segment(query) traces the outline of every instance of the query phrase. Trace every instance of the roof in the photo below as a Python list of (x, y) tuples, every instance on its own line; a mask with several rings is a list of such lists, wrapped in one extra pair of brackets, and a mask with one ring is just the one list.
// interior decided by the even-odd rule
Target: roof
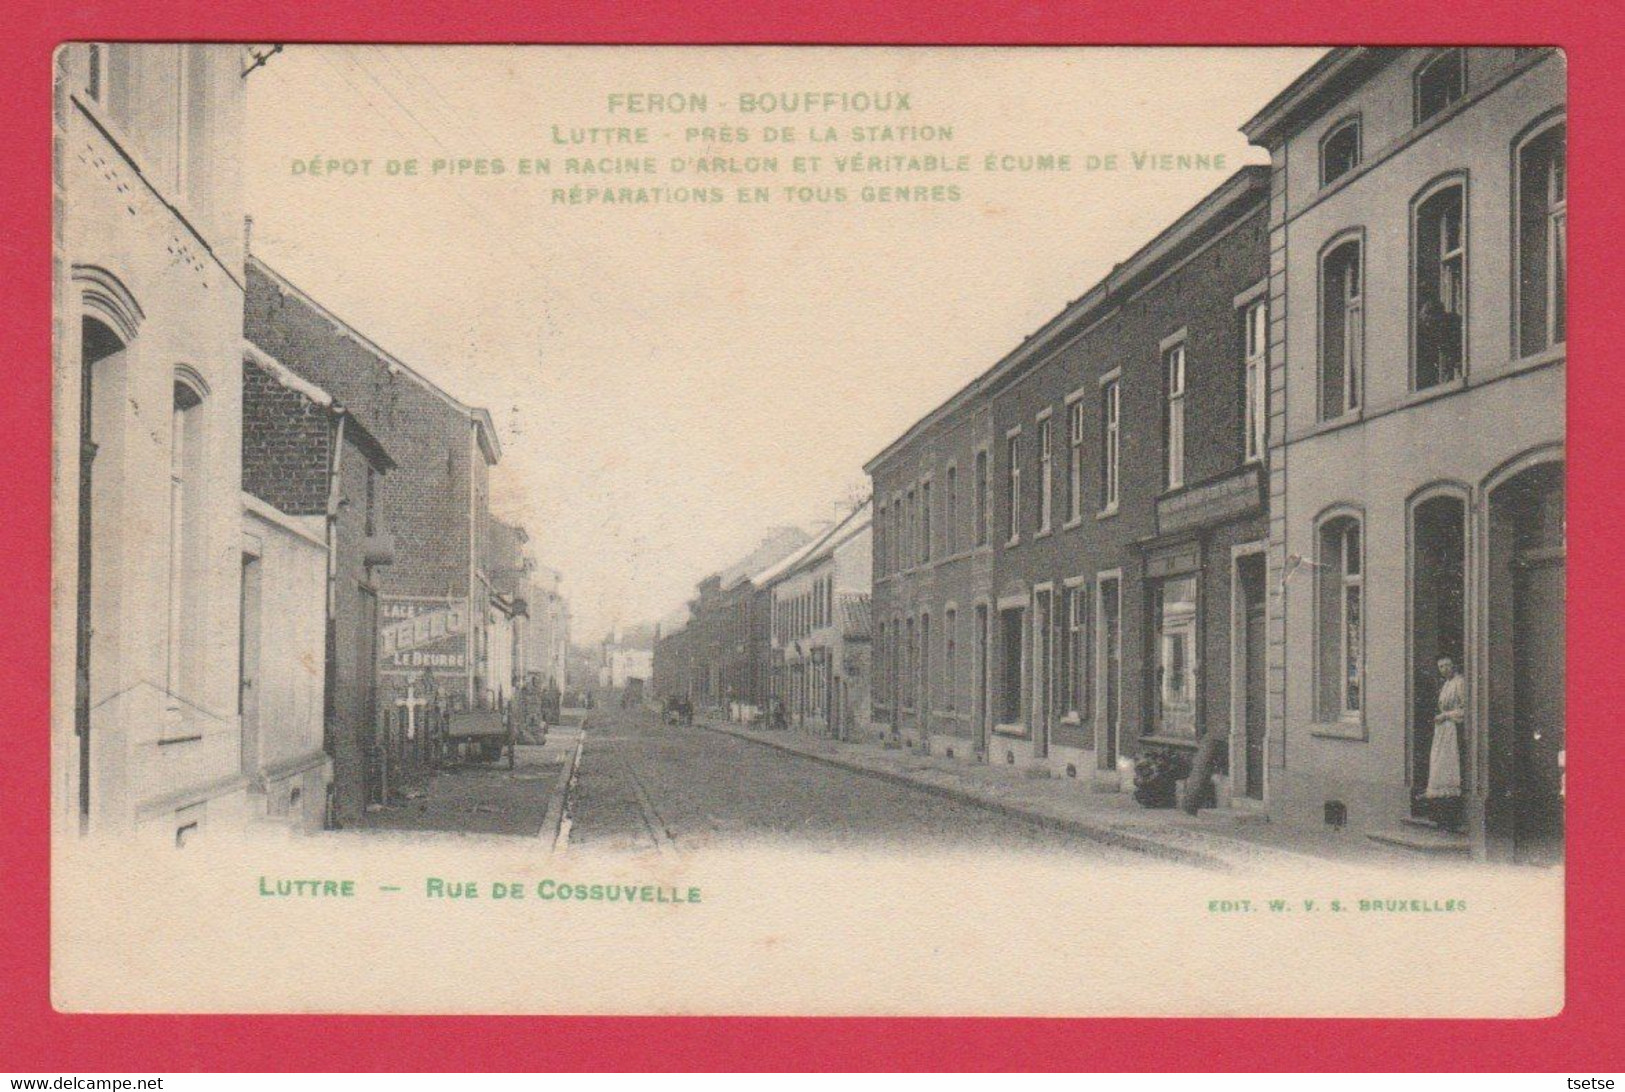
[(755, 549), (738, 561), (716, 574), (720, 590), (729, 590), (750, 580), (757, 574), (803, 546), (813, 537), (806, 531), (796, 526), (780, 526), (769, 530)]
[(752, 578), (757, 587), (767, 587), (788, 577), (809, 564), (819, 560), (870, 526), (872, 507), (871, 498), (866, 498), (844, 517), (802, 547)]
[(865, 472), (872, 474), (877, 466), (932, 426), (950, 415), (968, 400), (1038, 365), (1049, 350), (1138, 292), (1170, 262), (1241, 208), (1266, 199), (1271, 171), (1267, 165), (1249, 165), (1237, 171), (1078, 298), (993, 365), (920, 420), (865, 464)]
[(1398, 57), (1404, 50), (1394, 47), (1340, 47), (1331, 50), (1271, 100), (1241, 127), (1250, 142), (1267, 147), (1276, 143), (1296, 126), (1348, 91), (1372, 72)]
[(242, 344), (244, 358), (268, 374), (280, 385), (303, 396), (311, 402), (347, 419), (349, 432), (368, 455), (385, 470), (392, 469), (397, 465), (375, 435), (356, 414), (334, 400), (332, 396), (322, 388), (297, 374), (251, 342), (244, 340)]
[(286, 293), (293, 296), (344, 331), (370, 352), (457, 411), (470, 418), (478, 431), (479, 443), (489, 463), (494, 464), (500, 460), (501, 448), (490, 413), (485, 408), (470, 406), (462, 402), (393, 354), (387, 351), (253, 254), (248, 254), (245, 260), (245, 267), (252, 267), (274, 282)]

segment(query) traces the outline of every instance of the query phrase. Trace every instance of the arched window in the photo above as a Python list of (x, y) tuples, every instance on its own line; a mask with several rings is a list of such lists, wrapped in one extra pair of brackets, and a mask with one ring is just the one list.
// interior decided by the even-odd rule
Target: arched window
[(1320, 419), (1330, 420), (1356, 410), (1360, 405), (1364, 350), (1363, 274), (1362, 249), (1359, 238), (1351, 238), (1334, 246), (1324, 254), (1321, 263), (1321, 302)]
[(1467, 251), (1465, 184), (1458, 179), (1438, 186), (1412, 206), (1413, 389), (1421, 390), (1455, 380), (1463, 374), (1466, 365)]
[(171, 696), (182, 694), (189, 666), (196, 663), (195, 628), (199, 617), (196, 608), (199, 579), (203, 562), (202, 530), (200, 513), (203, 488), (204, 443), (203, 410), (205, 388), (199, 379), (187, 372), (178, 374), (174, 382), (170, 437), (170, 553), (168, 579), (167, 685)]
[(1566, 120), (1559, 119), (1525, 139), (1516, 150), (1518, 345), (1520, 355), (1527, 356), (1566, 341)]
[(1466, 59), (1464, 51), (1457, 47), (1438, 51), (1417, 70), (1414, 87), (1415, 121), (1418, 125), (1441, 113), (1464, 96), (1466, 88)]
[(1357, 116), (1345, 120), (1330, 129), (1322, 139), (1320, 149), (1321, 185), (1326, 186), (1352, 171), (1361, 163), (1361, 119)]
[(1318, 690), (1320, 719), (1327, 722), (1361, 717), (1364, 696), (1363, 659), (1364, 612), (1362, 530), (1358, 516), (1343, 513), (1323, 521), (1318, 532), (1319, 556), (1316, 563), (1318, 618)]

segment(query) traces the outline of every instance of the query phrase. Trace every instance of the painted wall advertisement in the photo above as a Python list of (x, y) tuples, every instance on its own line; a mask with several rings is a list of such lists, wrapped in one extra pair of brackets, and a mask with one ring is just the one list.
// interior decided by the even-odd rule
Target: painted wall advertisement
[(468, 607), (466, 597), (382, 597), (380, 605), (381, 620), (379, 645), (380, 669), (382, 674), (405, 676), (466, 677), (468, 668)]

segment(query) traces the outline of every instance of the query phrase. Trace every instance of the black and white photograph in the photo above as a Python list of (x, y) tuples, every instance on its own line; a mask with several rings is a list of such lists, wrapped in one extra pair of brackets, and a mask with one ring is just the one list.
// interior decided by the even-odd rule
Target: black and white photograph
[(1058, 48), (426, 46), (106, 42), (63, 44), (55, 54), (52, 686), (53, 984), (65, 1011), (1160, 1015), (1541, 1016), (1563, 1008), (1565, 737), (1566, 66), (1560, 49), (1524, 47)]

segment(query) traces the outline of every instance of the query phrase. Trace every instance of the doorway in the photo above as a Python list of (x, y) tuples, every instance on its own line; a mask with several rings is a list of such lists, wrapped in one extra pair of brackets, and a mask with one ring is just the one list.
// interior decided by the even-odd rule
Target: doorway
[(241, 564), (239, 654), (239, 693), (238, 710), (241, 728), (240, 770), (245, 774), (253, 774), (259, 769), (261, 640), (262, 566), (260, 557), (244, 553)]
[(976, 719), (977, 752), (985, 763), (989, 758), (989, 685), (990, 609), (985, 603), (975, 608), (976, 631), (975, 635), (974, 694), (974, 715)]
[(1122, 634), (1121, 629), (1121, 580), (1118, 575), (1100, 576), (1098, 581), (1097, 608), (1099, 615), (1097, 628), (1101, 644), (1098, 660), (1102, 677), (1097, 691), (1100, 695), (1101, 713), (1097, 752), (1100, 769), (1108, 771), (1116, 771), (1120, 747), (1121, 695), (1120, 691)]
[(1034, 660), (1032, 706), (1032, 729), (1033, 753), (1035, 758), (1047, 758), (1050, 733), (1051, 683), (1053, 675), (1053, 590), (1042, 587), (1034, 592), (1033, 637)]
[[(111, 578), (117, 571), (116, 551), (119, 528), (117, 469), (122, 446), (118, 431), (122, 415), (122, 385), (125, 345), (109, 326), (87, 316), (81, 322), (81, 372), (80, 376), (75, 663), (75, 734), (78, 740), (77, 807), (81, 830), (89, 826), (92, 796), (92, 754), (91, 709), (104, 694), (93, 694), (93, 684), (108, 692), (113, 677), (96, 684), (92, 664), (110, 665), (118, 627), (111, 624), (95, 625), (96, 616), (106, 619), (116, 616), (117, 586)], [(94, 465), (99, 454), (114, 473), (95, 474)]]
[[(1428, 783), (1440, 684), (1439, 659), (1449, 657), (1457, 669), (1465, 672), (1464, 651), (1465, 639), (1466, 503), (1463, 497), (1454, 493), (1433, 495), (1416, 503), (1411, 510), (1412, 584), (1410, 602), (1411, 705), (1408, 782), (1411, 787), (1411, 812), (1415, 817), (1432, 817), (1423, 794)], [(1470, 732), (1463, 731), (1462, 770), (1470, 750)]]
[(1236, 566), (1236, 607), (1239, 613), (1240, 665), (1242, 738), (1241, 742), (1245, 797), (1257, 801), (1264, 800), (1264, 775), (1267, 725), (1266, 714), (1266, 583), (1265, 558), (1261, 552), (1239, 556)]
[(1490, 763), (1485, 825), (1493, 854), (1524, 863), (1549, 864), (1561, 862), (1564, 848), (1566, 515), (1563, 490), (1563, 462), (1543, 462), (1518, 473), (1490, 491), (1489, 715)]

